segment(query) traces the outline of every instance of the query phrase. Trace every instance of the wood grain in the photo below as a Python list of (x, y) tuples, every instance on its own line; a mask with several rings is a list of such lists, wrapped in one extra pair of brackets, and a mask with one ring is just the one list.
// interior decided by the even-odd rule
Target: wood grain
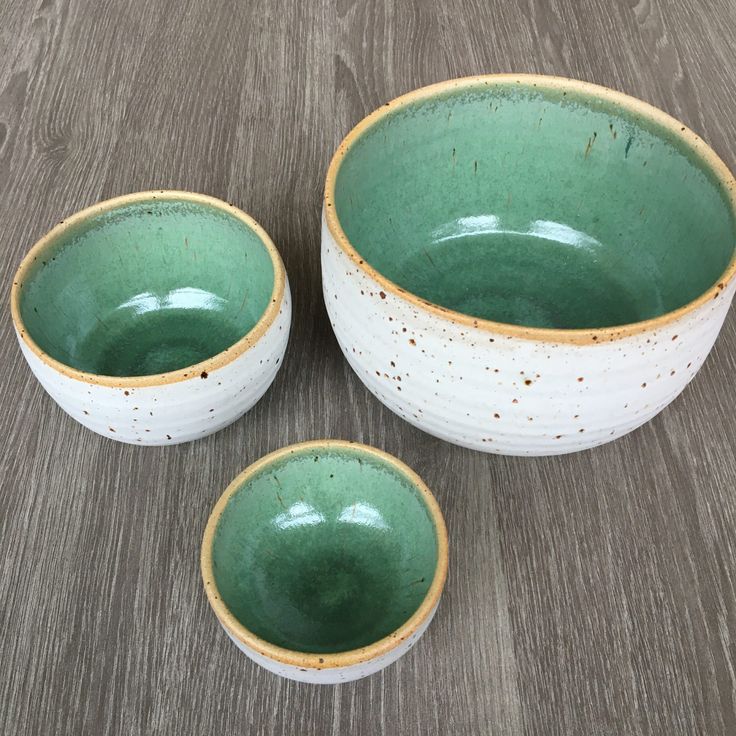
[[(447, 0), (441, 4), (418, 0), (213, 0), (198, 3), (122, 0), (0, 0), (0, 292), (6, 305), (11, 277), (24, 251), (58, 219), (101, 198), (150, 187), (176, 187), (206, 192), (237, 203), (267, 227), (284, 256), (294, 292), (295, 320), (285, 366), (265, 398), (235, 426), (198, 443), (166, 449), (125, 447), (87, 432), (63, 415), (32, 378), (17, 349), (7, 308), (0, 317), (2, 432), (0, 516), (0, 734), (500, 734), (663, 735), (736, 733), (736, 335), (736, 318), (730, 316), (713, 355), (683, 396), (654, 421), (616, 443), (574, 456), (531, 460), (485, 456), (442, 443), (401, 422), (368, 394), (343, 361), (324, 314), (319, 281), (319, 212), (323, 177), (332, 151), (351, 125), (379, 104), (412, 88), (454, 76), (513, 70), (562, 74), (610, 85), (663, 107), (702, 134), (733, 169), (736, 162), (736, 5), (729, 0), (677, 3), (660, 0)], [(283, 444), (318, 437), (343, 437), (375, 444), (414, 466), (435, 491), (447, 517), (452, 543), (450, 579), (438, 616), (421, 644), (392, 668), (364, 681), (329, 689), (281, 681), (245, 660), (220, 631), (201, 591), (197, 557), (204, 523), (220, 491), (243, 466)]]

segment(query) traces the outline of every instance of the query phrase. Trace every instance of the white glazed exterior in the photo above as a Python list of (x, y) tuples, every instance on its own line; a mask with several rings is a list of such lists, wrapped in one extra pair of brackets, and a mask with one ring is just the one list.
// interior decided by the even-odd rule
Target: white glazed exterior
[(397, 107), (467, 84), (513, 82), (563, 89), (570, 88), (610, 100), (640, 116), (654, 119), (698, 154), (720, 180), (732, 210), (736, 213), (736, 181), (723, 162), (696, 134), (665, 113), (645, 103), (604, 87), (562, 78), (531, 75), (494, 75), (444, 82), (406, 94), (369, 115), (351, 131), (336, 151), (327, 174), (322, 222), (322, 273), (324, 298), (335, 335), (352, 369), (378, 399), (408, 422), (438, 437), (475, 450), (510, 455), (552, 455), (592, 448), (626, 434), (655, 416), (683, 390), (707, 357), (720, 330), (736, 289), (736, 255), (720, 279), (695, 301), (655, 319), (614, 328), (574, 330), (535, 329), (477, 319), (442, 308), (405, 291), (366, 264), (343, 231), (334, 208), (334, 191), (340, 164), (352, 144), (377, 121)]
[(324, 298), (333, 329), (347, 361), (370, 391), (393, 411), (412, 424), (437, 437), (472, 449), (507, 455), (549, 455), (567, 453), (594, 447), (626, 434), (655, 416), (684, 389), (705, 360), (720, 330), (736, 288), (734, 279), (703, 305), (666, 324), (605, 342), (585, 344), (543, 341), (496, 332), (457, 321), (449, 311), (444, 317), (392, 292), (356, 264), (335, 241), (323, 218), (322, 239), (322, 271)]
[(411, 649), (425, 632), (436, 612), (438, 605), (435, 606), (421, 625), (405, 639), (386, 653), (348, 666), (319, 668), (315, 667), (303, 667), (282, 662), (257, 651), (232, 635), (222, 621), (219, 621), (232, 641), (254, 662), (280, 677), (307, 683), (326, 685), (343, 683), (364, 678), (385, 668), (399, 659)]
[(267, 331), (249, 348), (229, 362), (205, 372), (198, 370), (182, 380), (154, 385), (116, 387), (94, 383), (63, 373), (37, 355), (16, 332), (22, 352), (33, 373), (47, 392), (66, 413), (86, 427), (109, 438), (128, 443), (144, 445), (171, 445), (201, 438), (225, 428), (249, 410), (262, 396), (271, 384), (281, 366), (287, 345), (291, 321), (291, 298), (287, 279), (279, 312)]

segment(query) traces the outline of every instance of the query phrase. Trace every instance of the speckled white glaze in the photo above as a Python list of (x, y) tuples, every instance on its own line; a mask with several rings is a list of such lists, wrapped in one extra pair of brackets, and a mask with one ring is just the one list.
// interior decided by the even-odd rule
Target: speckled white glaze
[(488, 325), (474, 326), (472, 320), (459, 320), (451, 313), (425, 307), (398, 290), (390, 291), (338, 246), (323, 217), (322, 240), (322, 269), (324, 297), (332, 327), (349, 364), (372, 393), (391, 409), (412, 424), (440, 438), (475, 450), (512, 455), (547, 455), (567, 453), (590, 448), (626, 434), (655, 416), (682, 391), (706, 359), (718, 334), (736, 290), (736, 280), (714, 286), (712, 297), (695, 308), (661, 325), (656, 319), (651, 328), (603, 342), (580, 343), (546, 341), (489, 330)]
[[(250, 659), (276, 675), (293, 680), (314, 684), (338, 684), (360, 679), (376, 673), (398, 660), (412, 648), (427, 629), (437, 610), (436, 604), (422, 623), (405, 639), (397, 642), (395, 646), (385, 653), (348, 666), (319, 668), (313, 667), (303, 667), (282, 662), (257, 651), (232, 635), (224, 624), (220, 622), (230, 638)], [(359, 656), (359, 649), (354, 653)]]
[(23, 354), (37, 379), (64, 411), (86, 427), (100, 434), (123, 442), (145, 445), (169, 445), (198, 439), (224, 428), (248, 411), (268, 389), (281, 365), (288, 341), (291, 319), (291, 298), (287, 279), (278, 313), (269, 327), (250, 347), (229, 362), (217, 361), (220, 365), (204, 372), (197, 370), (182, 380), (148, 385), (102, 385), (63, 373), (31, 349), (16, 331)]

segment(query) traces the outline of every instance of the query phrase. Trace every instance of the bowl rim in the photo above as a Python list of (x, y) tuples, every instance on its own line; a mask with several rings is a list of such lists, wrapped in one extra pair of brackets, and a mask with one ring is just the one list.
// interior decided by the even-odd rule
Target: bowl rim
[[(264, 456), (246, 468), (230, 483), (213, 508), (204, 531), (200, 558), (201, 572), (207, 599), (221, 625), (231, 637), (270, 660), (294, 667), (316, 670), (325, 670), (347, 667), (370, 661), (387, 654), (398, 647), (427, 621), (437, 605), (446, 581), (449, 555), (447, 527), (437, 500), (419, 475), (396, 457), (374, 447), (348, 440), (321, 439), (303, 442), (286, 446)], [(422, 602), (413, 614), (398, 628), (384, 637), (363, 647), (334, 653), (312, 653), (289, 649), (273, 644), (251, 632), (231, 612), (219, 594), (212, 566), (212, 549), (219, 520), (231, 497), (249, 478), (285, 456), (312, 452), (317, 449), (355, 450), (364, 455), (371, 455), (390, 465), (416, 488), (429, 512), (437, 538), (437, 561), (432, 581)]]
[[(235, 206), (213, 196), (182, 190), (168, 190), (162, 189), (129, 193), (99, 202), (78, 211), (64, 219), (38, 240), (24, 256), (14, 276), (10, 296), (12, 321), (19, 339), (44, 363), (57, 372), (82, 382), (114, 388), (147, 387), (171, 384), (208, 374), (232, 362), (256, 344), (274, 322), (281, 309), (286, 287), (286, 272), (281, 256), (266, 231), (249, 215)], [(129, 205), (155, 201), (184, 201), (217, 209), (240, 221), (256, 234), (270, 256), (274, 271), (273, 287), (268, 305), (250, 331), (224, 350), (199, 362), (168, 372), (138, 376), (114, 376), (93, 373), (74, 368), (56, 359), (43, 350), (30, 335), (21, 315), (20, 302), (23, 284), (34, 263), (41, 255), (54, 246), (60, 237), (79, 224), (96, 216)]]
[(647, 320), (600, 328), (549, 328), (531, 327), (485, 319), (455, 311), (424, 299), (401, 287), (368, 264), (350, 242), (340, 223), (335, 204), (335, 186), (342, 162), (352, 146), (373, 126), (395, 111), (415, 102), (439, 96), (454, 90), (502, 86), (522, 85), (533, 88), (574, 93), (582, 97), (610, 102), (661, 127), (682, 143), (713, 175), (722, 188), (724, 198), (736, 220), (736, 179), (715, 151), (693, 131), (668, 113), (642, 100), (604, 86), (559, 76), (505, 73), (463, 77), (425, 86), (397, 97), (375, 110), (356, 124), (339, 145), (332, 158), (327, 171), (323, 204), (323, 216), (329, 231), (338, 246), (363, 273), (380, 284), (386, 292), (408, 302), (421, 311), (454, 323), (501, 335), (548, 342), (580, 344), (599, 344), (658, 329), (685, 316), (719, 295), (736, 274), (736, 243), (726, 268), (713, 285), (699, 296), (682, 306)]

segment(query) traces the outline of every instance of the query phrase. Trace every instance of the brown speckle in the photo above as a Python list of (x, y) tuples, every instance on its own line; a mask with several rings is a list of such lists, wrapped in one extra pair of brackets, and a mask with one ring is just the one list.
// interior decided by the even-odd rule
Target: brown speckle
[(208, 378), (208, 374), (206, 371), (202, 371), (199, 378), (206, 379)]
[(416, 346), (416, 343), (414, 339), (412, 338), (409, 339), (409, 344), (413, 346)]
[(379, 295), (381, 299), (385, 299), (386, 298), (386, 294), (384, 291), (380, 291), (379, 294)]
[(109, 426), (109, 431), (115, 433), (116, 430), (114, 428), (110, 427)]
[(672, 341), (676, 340), (678, 337), (678, 335), (676, 334), (672, 337)]
[(494, 418), (499, 419), (500, 419), (500, 414), (498, 413), (494, 413)]
[(89, 412), (87, 410), (83, 410), (83, 412), (85, 415), (89, 415)]
[(593, 131), (593, 134), (591, 138), (589, 138), (586, 146), (584, 154), (584, 158), (587, 158), (597, 137), (597, 133)]
[(512, 400), (512, 404), (518, 404), (518, 398), (517, 400), (516, 398)]
[(581, 376), (577, 378), (578, 383), (579, 382), (583, 382), (584, 381), (584, 377)]
[(124, 393), (125, 396), (129, 396), (129, 391), (125, 390)]
[(530, 379), (525, 379), (524, 383), (527, 387), (528, 386), (532, 385), (533, 381)]
[(646, 381), (645, 383), (644, 381), (641, 385), (642, 388), (645, 388), (647, 385)]

